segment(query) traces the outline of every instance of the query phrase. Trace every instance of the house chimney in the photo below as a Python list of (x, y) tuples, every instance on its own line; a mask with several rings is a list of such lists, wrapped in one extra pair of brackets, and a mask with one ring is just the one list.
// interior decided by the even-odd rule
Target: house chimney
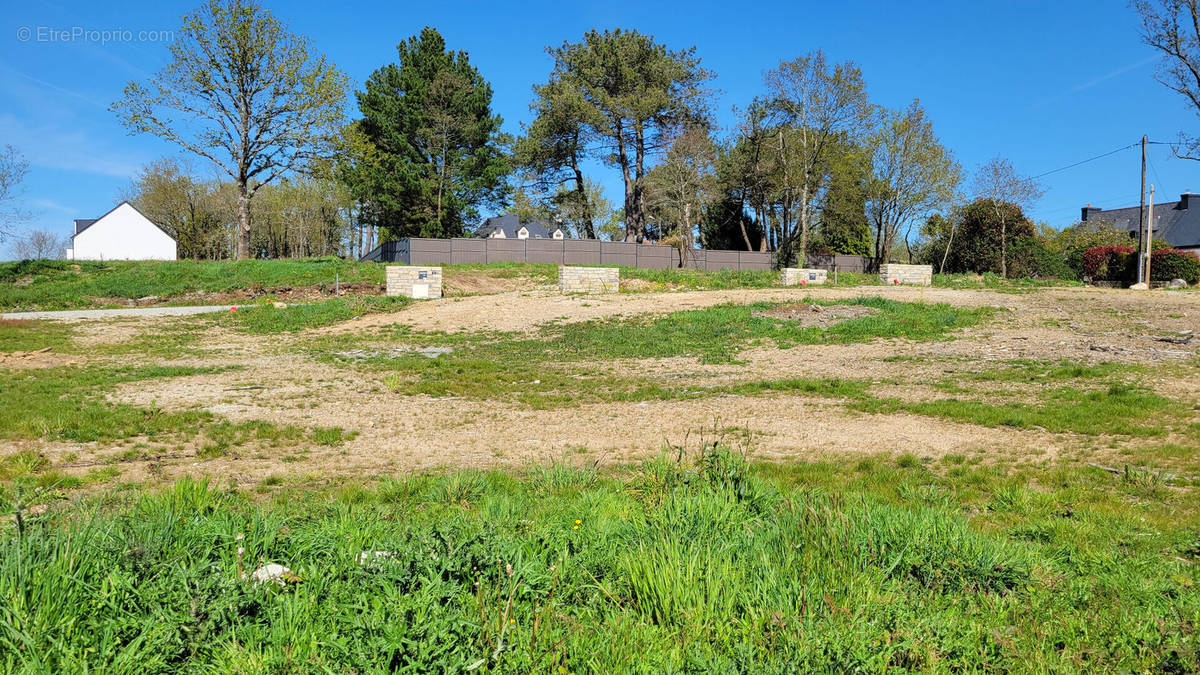
[(1091, 220), (1095, 220), (1099, 215), (1102, 209), (1094, 207), (1092, 207), (1090, 203), (1081, 210), (1081, 222), (1087, 222)]
[(1191, 193), (1189, 190), (1181, 194), (1179, 208), (1181, 210), (1186, 210), (1189, 208), (1191, 200), (1196, 199), (1199, 206), (1200, 204), (1200, 194)]

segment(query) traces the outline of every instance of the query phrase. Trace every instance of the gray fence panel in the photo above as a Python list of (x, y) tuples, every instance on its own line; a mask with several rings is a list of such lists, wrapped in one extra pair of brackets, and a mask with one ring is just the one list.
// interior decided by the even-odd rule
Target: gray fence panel
[(772, 270), (774, 263), (774, 256), (769, 253), (738, 251), (738, 269), (743, 270)]
[(526, 262), (525, 240), (513, 239), (498, 239), (490, 238), (486, 240), (487, 263), (506, 262)]
[[(506, 239), (491, 239), (458, 238), (449, 240), (414, 238), (385, 242), (362, 259), (418, 265), (511, 262), (527, 262), (583, 266), (614, 265), (655, 269), (673, 269), (680, 267), (679, 250), (672, 247), (619, 242), (603, 242), (594, 240)], [(683, 268), (706, 270), (771, 270), (775, 263), (775, 254), (747, 251), (694, 249), (686, 252)], [(849, 255), (808, 255), (805, 267), (854, 273), (866, 273), (872, 268), (871, 259)]]
[(735, 251), (728, 251), (708, 250), (706, 253), (706, 264), (705, 269), (710, 270), (730, 269), (737, 270), (739, 267), (739, 252)]
[(451, 240), (451, 264), (481, 264), (487, 262), (487, 239), (456, 238)]
[(601, 265), (601, 249), (603, 242), (592, 240), (563, 240), (564, 256), (562, 265)]
[(533, 263), (547, 263), (559, 265), (563, 264), (564, 256), (564, 240), (544, 239), (526, 239), (526, 262)]
[(677, 268), (679, 262), (677, 249), (665, 246), (643, 246), (636, 246), (636, 267), (647, 269), (668, 269)]
[(409, 240), (410, 264), (417, 265), (438, 265), (451, 263), (451, 241), (447, 239), (422, 239), (414, 238)]
[(610, 266), (619, 266), (636, 267), (637, 263), (637, 247), (641, 246), (640, 244), (619, 242), (604, 242), (601, 247), (601, 265)]

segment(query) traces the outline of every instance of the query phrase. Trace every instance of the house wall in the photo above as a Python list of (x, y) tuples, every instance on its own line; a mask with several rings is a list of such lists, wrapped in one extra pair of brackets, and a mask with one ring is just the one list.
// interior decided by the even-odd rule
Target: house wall
[(77, 260), (177, 260), (177, 242), (148, 220), (129, 204), (122, 204), (73, 238), (69, 258)]

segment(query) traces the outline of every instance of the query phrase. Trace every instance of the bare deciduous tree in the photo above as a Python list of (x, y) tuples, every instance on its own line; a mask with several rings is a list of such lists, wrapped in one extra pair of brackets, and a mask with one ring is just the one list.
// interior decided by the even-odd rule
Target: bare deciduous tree
[[(1145, 43), (1163, 53), (1165, 57), (1157, 70), (1156, 79), (1165, 86), (1185, 97), (1200, 116), (1200, 0), (1133, 0), (1132, 5), (1142, 19), (1142, 35)], [(1180, 132), (1180, 143), (1173, 146), (1174, 153), (1181, 158), (1200, 161), (1200, 137)]]
[(64, 239), (57, 234), (46, 230), (32, 230), (13, 242), (11, 250), (16, 259), (55, 259), (62, 256), (64, 245)]
[(16, 201), (21, 192), (20, 187), (28, 171), (28, 161), (11, 145), (5, 145), (0, 151), (0, 241), (11, 235), (11, 228), (12, 224), (26, 218), (26, 214), (16, 208)]
[(1001, 227), (1001, 276), (1007, 277), (1007, 209), (1003, 208), (1004, 203), (1014, 205), (1024, 212), (1043, 196), (1044, 190), (1036, 179), (1018, 174), (1009, 159), (1001, 157), (995, 157), (979, 167), (974, 178), (974, 191), (976, 198), (990, 200), (995, 216)]
[(694, 228), (699, 223), (703, 209), (709, 201), (715, 185), (715, 147), (706, 130), (699, 127), (689, 127), (673, 142), (666, 154), (664, 162), (652, 170), (647, 177), (649, 202), (653, 211), (660, 213), (677, 233), (680, 252), (680, 266), (686, 265), (689, 253), (695, 246)]
[(176, 41), (169, 46), (171, 60), (148, 84), (128, 83), (123, 98), (111, 107), (133, 133), (151, 133), (208, 159), (233, 179), (237, 188), (238, 258), (251, 258), (251, 200), (260, 187), (304, 166), (325, 152), (340, 126), (348, 79), (321, 55), (311, 54), (305, 38), (292, 34), (266, 10), (251, 0), (211, 0), (186, 19)]

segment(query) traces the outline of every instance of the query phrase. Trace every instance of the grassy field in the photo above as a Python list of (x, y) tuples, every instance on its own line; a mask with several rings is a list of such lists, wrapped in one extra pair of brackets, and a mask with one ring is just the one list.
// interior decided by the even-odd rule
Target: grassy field
[[(1194, 672), (1200, 665), (1195, 625), (1200, 615), (1196, 502), (1150, 477), (1064, 469), (1031, 476), (950, 456), (938, 467), (912, 458), (861, 457), (855, 464), (815, 463), (753, 466), (727, 450), (707, 447), (610, 473), (563, 462), (514, 474), (471, 472), (360, 482), (326, 492), (285, 488), (266, 500), (204, 482), (184, 481), (155, 494), (118, 493), (85, 502), (69, 513), (28, 519), (0, 542), (0, 662), (8, 672), (217, 670), (223, 672), (401, 671), (548, 672), (766, 672), (922, 670)], [(249, 574), (271, 562), (288, 568), (277, 582), (255, 583)]]
[[(1195, 294), (1137, 294), (960, 278), (931, 289), (873, 289), (868, 278), (848, 278), (843, 288), (779, 290), (768, 273), (646, 273), (616, 296), (562, 296), (537, 288), (553, 281), (552, 265), (457, 268), (460, 295), (429, 303), (362, 295), (276, 306), (262, 302), (217, 315), (99, 322), (0, 321), (0, 672), (874, 672), (878, 671), (1197, 672), (1200, 668), (1200, 349), (1184, 338), (1200, 311)], [(245, 276), (231, 265), (225, 284), (295, 285), (294, 274), (322, 269), (320, 260)], [(35, 302), (93, 302), (67, 269)], [(287, 566), (277, 579), (256, 584), (254, 573), (270, 564)], [(106, 272), (80, 268), (93, 289), (107, 288)]]

